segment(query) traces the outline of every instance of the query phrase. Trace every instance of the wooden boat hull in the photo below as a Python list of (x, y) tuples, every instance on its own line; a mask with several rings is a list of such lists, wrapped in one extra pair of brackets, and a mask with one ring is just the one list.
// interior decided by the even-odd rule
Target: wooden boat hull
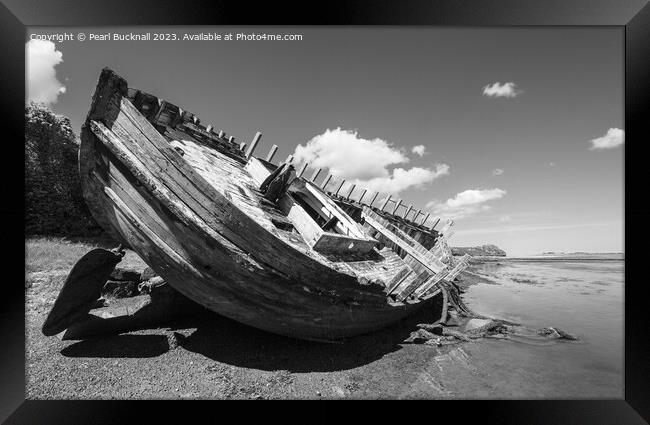
[(205, 182), (171, 146), (164, 146), (155, 128), (141, 118), (126, 97), (126, 82), (107, 69), (101, 76), (89, 115), (82, 129), (80, 151), (80, 171), (84, 196), (93, 216), (109, 233), (130, 247), (176, 290), (210, 310), (246, 324), (275, 333), (304, 339), (331, 340), (368, 332), (384, 327), (429, 304), (434, 295), (421, 300), (393, 303), (386, 295), (386, 288), (380, 283), (390, 281), (404, 265), (402, 259), (386, 247), (374, 257), (335, 265), (319, 260), (274, 237), (274, 231), (259, 225), (250, 213), (237, 206), (229, 192), (221, 192)]

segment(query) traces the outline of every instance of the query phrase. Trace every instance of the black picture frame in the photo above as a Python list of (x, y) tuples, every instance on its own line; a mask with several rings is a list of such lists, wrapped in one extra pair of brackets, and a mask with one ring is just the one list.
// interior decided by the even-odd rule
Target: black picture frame
[[(25, 401), (25, 338), (24, 293), (19, 284), (20, 264), (24, 262), (24, 232), (17, 223), (24, 222), (24, 191), (19, 177), (25, 173), (19, 158), (25, 154), (20, 142), (24, 131), (25, 47), (25, 26), (174, 25), (217, 25), (224, 24), (271, 25), (432, 25), (455, 26), (545, 26), (560, 25), (583, 26), (619, 26), (625, 29), (625, 254), (625, 398), (620, 400), (472, 401), (446, 401), (407, 409), (382, 405), (381, 414), (392, 411), (409, 420), (410, 413), (422, 409), (424, 420), (433, 420), (432, 411), (438, 419), (441, 411), (453, 412), (455, 421), (471, 416), (482, 421), (502, 423), (577, 423), (642, 424), (650, 420), (650, 315), (644, 312), (648, 291), (642, 268), (645, 260), (644, 242), (650, 235), (647, 225), (650, 209), (644, 201), (645, 161), (643, 146), (650, 115), (650, 7), (647, 0), (606, 1), (602, 0), (450, 0), (386, 1), (268, 2), (258, 5), (235, 1), (155, 0), (70, 1), (1, 0), (0, 9), (0, 76), (4, 164), (0, 168), (2, 201), (0, 206), (4, 251), (4, 280), (0, 297), (0, 419), (10, 423), (119, 423), (135, 418), (133, 412), (145, 410), (148, 420), (160, 415), (168, 421), (179, 414), (187, 420), (187, 406), (171, 407), (158, 402), (145, 408), (123, 401)], [(319, 419), (337, 415), (336, 409), (319, 409)], [(263, 409), (236, 409), (241, 415), (250, 410), (267, 412), (268, 403)], [(200, 404), (200, 409), (214, 412), (215, 405)], [(362, 410), (377, 410), (376, 406)]]

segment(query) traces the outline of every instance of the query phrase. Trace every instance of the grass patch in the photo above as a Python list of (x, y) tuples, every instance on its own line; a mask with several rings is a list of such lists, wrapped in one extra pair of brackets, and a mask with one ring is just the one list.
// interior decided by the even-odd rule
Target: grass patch
[[(50, 272), (69, 271), (78, 260), (89, 251), (99, 247), (109, 249), (114, 248), (119, 244), (105, 237), (100, 237), (80, 239), (72, 239), (57, 237), (35, 237), (26, 239), (25, 248), (25, 253), (26, 257), (25, 268), (26, 273), (43, 272)], [(131, 267), (144, 269), (146, 265), (132, 250), (126, 250), (126, 255), (118, 267)]]

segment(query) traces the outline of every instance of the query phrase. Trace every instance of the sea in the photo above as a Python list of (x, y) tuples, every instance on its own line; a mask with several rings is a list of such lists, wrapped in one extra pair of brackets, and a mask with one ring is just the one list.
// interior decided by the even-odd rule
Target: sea
[[(502, 343), (494, 346), (504, 356), (511, 356), (512, 365), (526, 371), (535, 382), (521, 387), (527, 389), (534, 384), (536, 392), (523, 391), (522, 395), (545, 398), (623, 398), (624, 385), (624, 259), (622, 254), (600, 254), (596, 255), (549, 255), (515, 258), (504, 257), (472, 265), (471, 270), (486, 280), (469, 287), (463, 297), (472, 310), (480, 314), (516, 322), (529, 329), (555, 327), (579, 338), (576, 342), (565, 341), (549, 344), (532, 344), (507, 341), (508, 349)], [(478, 351), (477, 356), (486, 355)]]

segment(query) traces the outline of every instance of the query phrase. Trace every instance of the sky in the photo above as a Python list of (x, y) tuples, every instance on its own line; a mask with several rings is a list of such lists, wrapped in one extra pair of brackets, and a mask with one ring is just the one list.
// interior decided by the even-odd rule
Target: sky
[[(511, 255), (532, 255), (544, 252), (623, 252), (624, 134), (623, 29), (614, 27), (513, 27), (509, 28), (437, 27), (135, 27), (61, 28), (31, 27), (26, 35), (28, 99), (48, 104), (57, 113), (68, 116), (77, 135), (88, 109), (101, 68), (109, 66), (134, 86), (196, 113), (202, 120), (248, 144), (258, 130), (264, 133), (255, 155), (265, 156), (272, 144), (279, 145), (276, 162), (294, 154), (296, 164), (309, 163), (307, 175), (322, 167), (318, 182), (332, 172), (331, 191), (344, 179), (343, 194), (355, 183), (354, 199), (367, 187), (366, 201), (379, 190), (378, 201), (388, 195), (431, 215), (429, 226), (437, 218), (454, 220), (452, 246), (497, 245)], [(102, 41), (89, 39), (92, 34), (141, 34), (146, 32), (183, 34), (263, 34), (302, 35), (301, 40), (239, 40)]]

